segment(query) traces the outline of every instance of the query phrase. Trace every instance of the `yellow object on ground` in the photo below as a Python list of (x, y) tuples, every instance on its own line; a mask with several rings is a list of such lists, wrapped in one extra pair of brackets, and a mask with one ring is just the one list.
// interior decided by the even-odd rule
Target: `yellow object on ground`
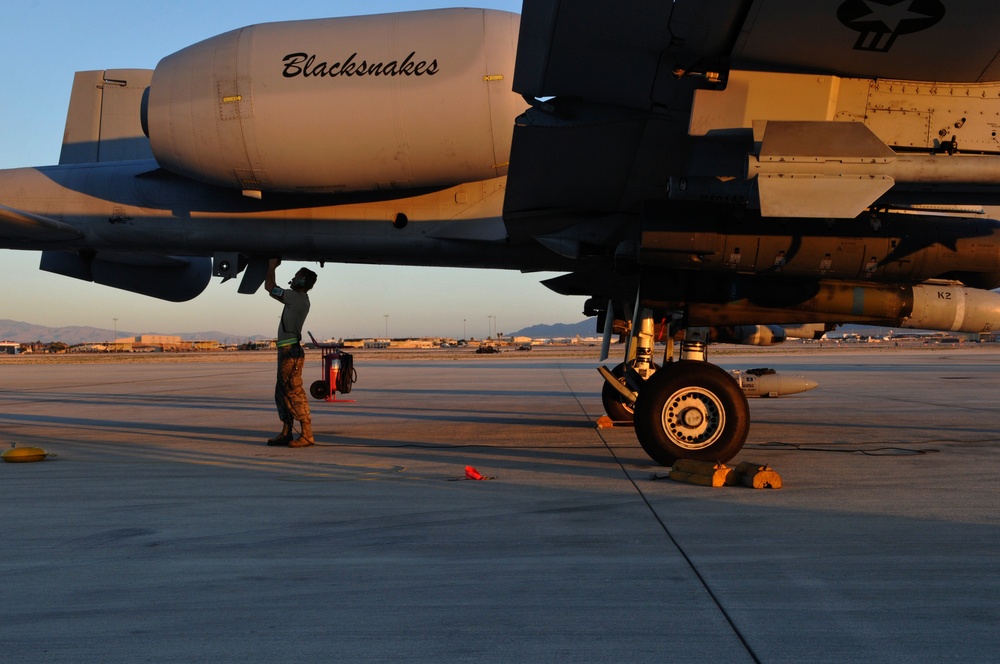
[(733, 470), (724, 464), (713, 462), (694, 461), (682, 459), (676, 461), (673, 465), (669, 477), (676, 481), (705, 486), (718, 487), (734, 484)]
[(765, 464), (746, 462), (741, 463), (734, 469), (720, 463), (680, 459), (673, 464), (669, 478), (676, 481), (705, 486), (715, 487), (740, 485), (757, 489), (773, 488), (778, 489), (782, 487), (782, 481), (778, 473)]
[(748, 462), (744, 462), (739, 464), (735, 470), (735, 475), (739, 482), (745, 486), (756, 489), (767, 488), (778, 489), (782, 487), (782, 481), (779, 475), (775, 471), (765, 464), (757, 464)]
[(46, 458), (48, 454), (44, 449), (37, 447), (19, 447), (15, 443), (12, 447), (0, 453), (0, 457), (6, 462), (29, 462), (40, 461)]

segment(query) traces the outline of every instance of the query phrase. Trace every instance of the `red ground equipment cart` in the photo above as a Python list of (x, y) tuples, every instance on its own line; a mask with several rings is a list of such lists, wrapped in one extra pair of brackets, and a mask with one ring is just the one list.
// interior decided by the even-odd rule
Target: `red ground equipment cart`
[(310, 387), (310, 393), (314, 399), (332, 402), (354, 402), (354, 400), (336, 399), (336, 392), (348, 394), (357, 378), (357, 374), (353, 366), (353, 356), (341, 350), (341, 346), (335, 343), (326, 344), (318, 342), (312, 334), (308, 332), (314, 346), (322, 350), (322, 379), (314, 382)]

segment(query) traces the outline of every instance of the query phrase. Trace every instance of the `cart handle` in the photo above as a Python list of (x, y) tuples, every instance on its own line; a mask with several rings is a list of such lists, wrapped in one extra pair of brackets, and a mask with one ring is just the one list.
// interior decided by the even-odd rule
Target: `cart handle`
[(337, 343), (331, 344), (323, 344), (317, 341), (310, 331), (306, 331), (315, 346), (319, 348), (338, 348), (340, 347)]

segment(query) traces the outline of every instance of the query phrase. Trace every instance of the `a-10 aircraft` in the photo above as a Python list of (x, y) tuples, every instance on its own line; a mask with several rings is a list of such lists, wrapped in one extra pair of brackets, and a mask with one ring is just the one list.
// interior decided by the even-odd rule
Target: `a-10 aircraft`
[[(605, 375), (604, 404), (613, 418), (633, 417), (638, 440), (652, 459), (667, 465), (679, 458), (728, 461), (742, 448), (750, 426), (747, 399), (732, 375), (705, 360), (711, 341), (762, 343), (787, 334), (811, 334), (843, 322), (970, 332), (992, 332), (1000, 317), (1000, 234), (1000, 171), (1000, 3), (977, 0), (627, 0), (622, 2), (525, 0), (522, 13), (458, 9), (255, 25), (211, 38), (163, 58), (154, 70), (79, 71), (75, 79), (59, 165), (0, 171), (0, 247), (41, 251), (41, 269), (168, 300), (195, 298), (212, 278), (241, 276), (240, 293), (259, 289), (268, 259), (490, 268), (565, 272), (545, 285), (559, 293), (588, 296), (585, 313), (597, 316), (606, 336), (628, 334), (627, 357)], [(667, 341), (664, 357), (653, 357), (655, 341)]]

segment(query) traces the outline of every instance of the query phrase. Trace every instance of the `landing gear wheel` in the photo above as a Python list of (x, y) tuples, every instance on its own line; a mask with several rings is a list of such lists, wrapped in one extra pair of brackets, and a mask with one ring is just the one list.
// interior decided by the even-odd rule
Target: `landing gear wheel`
[[(616, 422), (632, 422), (634, 417), (634, 406), (630, 403), (615, 389), (605, 380), (602, 390), (602, 400), (606, 414), (612, 420)], [(619, 363), (610, 372), (625, 386), (625, 363)], [(653, 370), (658, 369), (658, 365), (653, 364)]]
[(319, 400), (325, 399), (330, 395), (330, 390), (328, 382), (323, 380), (317, 380), (310, 385), (310, 393), (313, 398)]
[(641, 446), (655, 461), (668, 466), (678, 459), (725, 462), (734, 457), (744, 445), (749, 429), (749, 408), (746, 397), (738, 384), (725, 370), (703, 361), (684, 360), (663, 366), (645, 384), (639, 393), (634, 410), (635, 430)]

